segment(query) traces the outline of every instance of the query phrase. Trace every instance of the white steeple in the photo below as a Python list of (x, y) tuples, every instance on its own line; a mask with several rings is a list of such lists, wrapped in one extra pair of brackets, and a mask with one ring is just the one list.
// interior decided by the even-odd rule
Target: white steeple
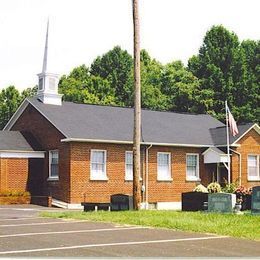
[(49, 21), (48, 19), (47, 26), (46, 36), (45, 45), (42, 72), (38, 74), (39, 81), (38, 86), (37, 96), (39, 100), (41, 100), (44, 104), (61, 105), (62, 103), (62, 95), (58, 93), (58, 85), (59, 79), (58, 74), (48, 72), (47, 68), (48, 54), (48, 45), (49, 25)]

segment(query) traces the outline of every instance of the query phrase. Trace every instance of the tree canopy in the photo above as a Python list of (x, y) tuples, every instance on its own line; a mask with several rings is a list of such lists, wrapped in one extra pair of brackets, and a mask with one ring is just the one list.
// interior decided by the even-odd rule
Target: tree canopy
[(206, 112), (211, 114), (222, 120), (225, 118), (224, 103), (226, 99), (233, 112), (235, 117), (239, 121), (258, 121), (257, 113), (259, 113), (259, 71), (257, 74), (260, 64), (259, 42), (251, 41), (245, 41), (240, 43), (236, 34), (227, 30), (222, 26), (213, 26), (206, 34), (198, 55), (191, 58), (188, 63), (189, 70), (199, 79), (200, 99), (204, 101), (204, 105), (199, 107), (198, 112), (204, 113)]
[[(214, 26), (206, 33), (198, 54), (193, 56), (189, 60), (186, 68), (181, 61), (173, 61), (167, 64), (163, 64), (151, 57), (146, 50), (141, 50), (141, 67), (142, 107), (151, 109), (182, 112), (208, 113), (223, 121), (225, 116), (225, 108), (224, 103), (226, 99), (236, 120), (240, 122), (259, 122), (260, 114), (260, 41), (248, 40), (240, 42), (236, 34), (227, 30), (223, 25)], [(87, 103), (124, 106), (133, 106), (134, 85), (133, 74), (133, 57), (126, 51), (117, 46), (95, 59), (89, 67), (84, 64), (75, 68), (67, 75), (62, 76), (59, 83), (59, 92), (63, 94), (63, 100), (83, 103)], [(0, 129), (5, 125), (25, 97), (35, 95), (37, 87), (29, 88), (20, 93), (14, 86), (10, 86), (0, 92)]]

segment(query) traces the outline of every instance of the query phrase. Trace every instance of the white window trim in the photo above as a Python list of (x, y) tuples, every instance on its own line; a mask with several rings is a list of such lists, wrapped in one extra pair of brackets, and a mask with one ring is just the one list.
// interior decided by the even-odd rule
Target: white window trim
[[(200, 163), (199, 153), (186, 153), (186, 180), (189, 181), (199, 181), (201, 180), (199, 174), (200, 173), (199, 170), (199, 161)], [(197, 157), (196, 173), (197, 173), (195, 177), (188, 176), (187, 165), (187, 161), (188, 161), (187, 159), (189, 155), (196, 155)]]
[(59, 180), (59, 173), (58, 171), (58, 176), (51, 176), (51, 158), (52, 160), (51, 156), (51, 153), (54, 152), (58, 152), (58, 166), (59, 164), (59, 150), (57, 149), (53, 150), (49, 150), (49, 176), (47, 180)]
[[(260, 181), (260, 170), (259, 168), (260, 164), (259, 166), (260, 155), (258, 154), (248, 154), (247, 157), (247, 177), (248, 181)], [(249, 176), (249, 168), (248, 157), (250, 156), (256, 156), (257, 160), (257, 172), (258, 176), (257, 177), (253, 177)]]
[[(99, 180), (104, 181), (108, 180), (106, 167), (107, 165), (107, 151), (105, 150), (95, 149), (91, 149), (90, 152), (90, 180)], [(97, 178), (96, 177), (92, 175), (92, 152), (104, 152), (104, 176), (101, 176)]]
[(133, 155), (133, 151), (125, 151), (125, 180), (128, 181), (133, 181), (133, 170), (132, 173), (132, 178), (128, 178), (127, 173), (126, 175), (127, 171), (126, 156), (127, 153), (132, 153), (132, 157)]
[[(171, 153), (169, 152), (157, 152), (157, 181), (171, 181), (174, 179), (171, 176), (172, 176), (171, 167)], [(160, 178), (159, 173), (159, 166), (158, 162), (159, 154), (168, 154), (169, 156), (169, 165), (168, 165), (169, 167), (170, 177), (168, 178)]]
[[(133, 155), (133, 151), (125, 151), (125, 181), (133, 181), (134, 168), (133, 167), (132, 178), (127, 178), (126, 171), (126, 153), (128, 152), (132, 153), (132, 157)], [(140, 175), (139, 180), (142, 181), (142, 177)]]

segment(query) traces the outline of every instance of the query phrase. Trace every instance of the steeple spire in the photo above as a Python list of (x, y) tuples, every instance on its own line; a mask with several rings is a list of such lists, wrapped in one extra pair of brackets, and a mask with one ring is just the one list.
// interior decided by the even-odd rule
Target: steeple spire
[(49, 18), (47, 22), (47, 27), (45, 43), (43, 62), (42, 72), (38, 74), (39, 80), (37, 95), (38, 99), (44, 103), (44, 104), (61, 105), (62, 103), (62, 95), (58, 93), (58, 85), (59, 79), (58, 74), (48, 72), (47, 70), (48, 54), (48, 48), (49, 28)]
[(49, 19), (48, 17), (47, 25), (46, 38), (45, 42), (44, 57), (43, 62), (42, 73), (48, 72), (47, 71), (47, 66), (48, 50), (48, 42), (49, 26)]

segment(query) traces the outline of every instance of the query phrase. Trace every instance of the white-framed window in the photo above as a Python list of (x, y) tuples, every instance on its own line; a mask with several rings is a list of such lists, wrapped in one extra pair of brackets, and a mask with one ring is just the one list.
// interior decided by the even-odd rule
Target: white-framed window
[(49, 153), (49, 179), (58, 179), (59, 177), (59, 155), (58, 150), (50, 150)]
[(127, 180), (132, 181), (133, 179), (133, 152), (131, 151), (126, 151), (125, 154), (125, 180)]
[(259, 181), (260, 181), (260, 155), (248, 155), (248, 180)]
[(172, 180), (171, 175), (171, 153), (163, 152), (158, 152), (157, 155), (157, 180), (162, 181), (167, 181)]
[(90, 168), (91, 166), (90, 173), (90, 179), (93, 180), (106, 180), (108, 179), (106, 173), (106, 150), (91, 150), (91, 159)]
[(199, 154), (189, 153), (190, 154), (186, 154), (186, 180), (195, 181), (199, 180)]

